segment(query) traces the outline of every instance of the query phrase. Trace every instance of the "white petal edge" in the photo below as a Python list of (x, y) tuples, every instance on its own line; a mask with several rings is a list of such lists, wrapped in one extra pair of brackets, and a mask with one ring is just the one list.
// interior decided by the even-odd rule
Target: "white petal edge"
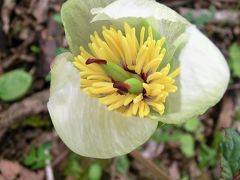
[(164, 60), (161, 65), (162, 68), (173, 59), (174, 52), (176, 51), (177, 47), (175, 42), (180, 40), (177, 39), (184, 33), (186, 29), (190, 24), (186, 19), (173, 10), (164, 5), (153, 0), (118, 0), (111, 3), (107, 6), (103, 8), (93, 8), (91, 11), (95, 16), (91, 22), (101, 22), (106, 24), (106, 22), (110, 22), (119, 29), (122, 29), (124, 22), (128, 22), (131, 25), (136, 28), (136, 32), (139, 33), (141, 26), (145, 25), (146, 26), (151, 25), (154, 31), (155, 38), (158, 38), (162, 36), (166, 38), (166, 42), (165, 45), (167, 49)]
[[(160, 117), (152, 116), (151, 118), (161, 121), (165, 123), (177, 123), (175, 124), (181, 123), (192, 117), (200, 115), (204, 113), (208, 109), (216, 104), (222, 97), (227, 88), (230, 76), (229, 68), (224, 57), (218, 48), (203, 34), (193, 25), (186, 30), (186, 34), (189, 38), (187, 43), (180, 53), (179, 59), (181, 71), (180, 76), (180, 85), (179, 89), (180, 97), (180, 109), (175, 112), (173, 106), (173, 112), (171, 112), (167, 115)], [(174, 100), (178, 101), (178, 99), (174, 99), (174, 95), (173, 95), (170, 102), (174, 107)]]
[(86, 47), (90, 40), (90, 36), (96, 29), (100, 29), (102, 27), (101, 23), (90, 23), (91, 19), (92, 21), (93, 16), (90, 11), (93, 8), (105, 7), (109, 4), (115, 0), (69, 0), (64, 3), (62, 8), (61, 11), (61, 16), (62, 18), (67, 40), (71, 50), (75, 55), (79, 54), (79, 47), (82, 46)]
[(100, 104), (98, 100), (87, 95), (80, 89), (80, 76), (78, 71), (73, 66), (71, 62), (66, 60), (66, 54), (58, 56), (51, 71), (51, 76), (52, 78), (51, 83), (50, 98), (48, 103), (48, 107), (51, 118), (55, 128), (60, 137), (63, 141), (71, 150), (80, 155), (97, 158), (110, 158), (128, 153), (135, 149), (149, 139), (157, 127), (158, 122), (148, 119), (144, 119), (133, 117), (127, 118), (116, 112), (109, 112), (104, 105)]
[(97, 16), (95, 16), (92, 21), (93, 22), (101, 20), (118, 19), (127, 17), (144, 18), (153, 17), (158, 20), (167, 20), (171, 21), (188, 23), (185, 19), (173, 10), (162, 4), (157, 2), (154, 0), (118, 0), (103, 8), (94, 8), (90, 11)]

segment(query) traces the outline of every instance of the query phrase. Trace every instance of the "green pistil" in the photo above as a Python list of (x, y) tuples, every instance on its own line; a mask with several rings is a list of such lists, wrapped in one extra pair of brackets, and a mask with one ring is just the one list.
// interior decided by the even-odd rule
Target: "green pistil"
[(130, 78), (131, 78), (131, 77), (130, 73), (129, 73), (119, 66), (118, 65), (111, 62), (107, 62), (107, 64), (103, 64), (102, 67), (106, 74), (111, 77), (114, 81), (120, 81), (122, 82)]
[(134, 94), (138, 94), (143, 92), (143, 84), (142, 86), (143, 81), (142, 80), (138, 75), (130, 73), (126, 71), (121, 67), (114, 63), (101, 59), (88, 59), (86, 62), (87, 66), (89, 64), (95, 63), (101, 65), (101, 66), (107, 75), (112, 78), (115, 82), (114, 84), (115, 88), (117, 88), (121, 91), (122, 91), (126, 93), (128, 92)]
[(103, 64), (102, 66), (106, 74), (110, 76), (114, 81), (118, 81), (123, 82), (129, 86), (128, 92), (134, 94), (138, 94), (142, 92), (143, 90), (142, 82), (139, 78), (136, 77), (132, 74), (126, 71), (121, 67), (116, 64), (115, 64), (111, 62), (107, 62), (107, 64)]
[(129, 85), (129, 87), (128, 91), (133, 94), (139, 94), (143, 92), (143, 88), (142, 81), (138, 80), (140, 79), (133, 78), (129, 78), (131, 79), (127, 79), (127, 80), (123, 82)]

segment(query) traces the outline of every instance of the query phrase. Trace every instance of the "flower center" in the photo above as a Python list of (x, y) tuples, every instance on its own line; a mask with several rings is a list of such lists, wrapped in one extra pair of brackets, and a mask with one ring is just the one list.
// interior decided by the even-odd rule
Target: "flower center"
[(79, 69), (81, 78), (81, 88), (89, 95), (100, 99), (98, 100), (107, 106), (110, 111), (115, 110), (127, 116), (135, 116), (144, 117), (148, 116), (151, 110), (155, 111), (162, 115), (165, 108), (164, 104), (169, 94), (174, 92), (178, 89), (174, 84), (174, 79), (179, 73), (181, 69), (178, 68), (170, 74), (170, 64), (168, 64), (160, 70), (158, 68), (164, 57), (166, 50), (163, 46), (165, 39), (163, 37), (158, 40), (154, 40), (151, 27), (147, 28), (149, 32), (145, 33), (145, 27), (141, 27), (139, 41), (136, 35), (135, 28), (130, 27), (127, 23), (124, 23), (124, 27), (125, 33), (112, 27), (109, 29), (103, 26), (102, 37), (96, 32), (90, 36), (91, 42), (89, 46), (91, 53), (87, 52), (83, 47), (80, 47), (81, 54), (74, 58), (73, 64)]

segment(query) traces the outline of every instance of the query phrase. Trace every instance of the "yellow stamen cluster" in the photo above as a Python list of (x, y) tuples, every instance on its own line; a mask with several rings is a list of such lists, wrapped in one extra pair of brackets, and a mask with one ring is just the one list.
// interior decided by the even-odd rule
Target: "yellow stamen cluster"
[[(139, 40), (136, 34), (136, 30), (125, 23), (124, 26), (125, 33), (112, 27), (109, 29), (103, 26), (102, 34), (101, 36), (96, 32), (90, 37), (91, 41), (89, 44), (90, 53), (86, 51), (83, 47), (80, 47), (81, 54), (76, 57), (73, 63), (79, 69), (81, 78), (81, 87), (85, 92), (91, 96), (99, 98), (100, 102), (107, 106), (110, 111), (115, 110), (127, 116), (136, 116), (143, 117), (148, 116), (151, 110), (156, 111), (162, 115), (165, 107), (164, 104), (169, 93), (175, 92), (177, 88), (173, 83), (175, 82), (174, 78), (179, 74), (179, 68), (170, 73), (170, 64), (168, 64), (158, 72), (158, 68), (164, 57), (166, 50), (163, 46), (165, 39), (163, 37), (158, 40), (154, 40), (151, 27), (149, 27), (146, 33), (145, 27), (141, 28)], [(106, 74), (100, 64), (90, 64), (86, 65), (86, 61), (90, 58), (95, 58), (107, 60), (126, 68), (133, 74), (138, 76), (143, 79), (142, 84), (144, 91), (138, 94), (124, 93), (119, 93), (118, 89), (113, 87), (113, 79)]]

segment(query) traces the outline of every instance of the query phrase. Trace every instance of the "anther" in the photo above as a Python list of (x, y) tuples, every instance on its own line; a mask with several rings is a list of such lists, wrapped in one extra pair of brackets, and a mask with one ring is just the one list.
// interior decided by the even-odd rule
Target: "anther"
[(133, 74), (137, 74), (134, 70), (130, 70), (127, 65), (128, 64), (123, 64), (123, 68), (124, 70)]
[(116, 88), (121, 92), (128, 93), (129, 87), (130, 89), (129, 85), (123, 82), (119, 81), (115, 81), (113, 84), (113, 87)]
[(88, 65), (93, 63), (100, 64), (107, 64), (107, 61), (102, 59), (92, 58), (94, 59), (87, 59), (86, 63), (84, 64)]

